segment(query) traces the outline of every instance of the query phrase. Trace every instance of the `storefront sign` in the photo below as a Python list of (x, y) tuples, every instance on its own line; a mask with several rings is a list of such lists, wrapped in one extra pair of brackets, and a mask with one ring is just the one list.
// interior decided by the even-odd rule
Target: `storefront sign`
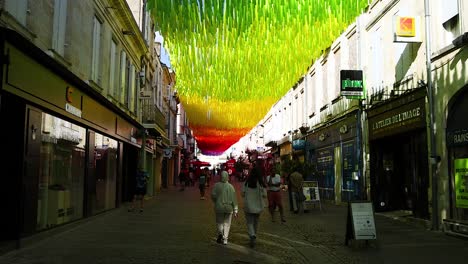
[(286, 155), (291, 154), (292, 150), (292, 145), (289, 143), (285, 143), (280, 146), (280, 156), (282, 156)]
[(305, 147), (305, 140), (294, 140), (292, 144), (292, 148), (295, 150), (303, 150)]
[(66, 89), (66, 100), (68, 103), (72, 103), (73, 101), (72, 95), (74, 90), (73, 87), (68, 86)]
[(424, 100), (418, 100), (388, 111), (378, 115), (376, 115), (369, 119), (369, 135), (370, 139), (375, 139), (394, 134), (405, 132), (411, 130), (415, 128), (421, 128), (426, 125), (425, 114), (425, 105)]
[(363, 78), (363, 72), (360, 70), (341, 70), (340, 72), (341, 88), (341, 95), (344, 96), (351, 96), (356, 99), (361, 98), (362, 98), (364, 94), (363, 89), (364, 89)]
[(66, 103), (65, 108), (66, 111), (72, 114), (81, 118), (82, 114), (81, 110), (68, 103)]
[(416, 107), (416, 108), (400, 113), (394, 115), (390, 117), (380, 120), (376, 121), (373, 125), (372, 129), (374, 130), (381, 129), (388, 126), (395, 124), (400, 123), (406, 120), (415, 118), (420, 116), (421, 114), (421, 107)]
[(468, 143), (468, 129), (460, 129), (462, 130), (451, 131), (447, 131), (447, 145), (452, 146), (467, 145)]
[(468, 208), (468, 159), (455, 159), (454, 163), (455, 173), (455, 185), (456, 207), (459, 208)]

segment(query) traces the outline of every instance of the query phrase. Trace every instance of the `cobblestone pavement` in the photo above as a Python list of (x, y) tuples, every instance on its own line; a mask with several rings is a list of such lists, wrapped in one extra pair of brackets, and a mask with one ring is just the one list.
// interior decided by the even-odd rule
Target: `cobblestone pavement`
[[(266, 210), (262, 213), (256, 247), (252, 249), (248, 245), (248, 239), (244, 217), (241, 209), (238, 219), (233, 220), (228, 246), (219, 245), (215, 241), (215, 230), (213, 206), (210, 200), (199, 200), (197, 187), (191, 187), (182, 192), (175, 189), (166, 190), (147, 201), (144, 213), (135, 212), (129, 213), (126, 206), (65, 227), (63, 231), (15, 251), (0, 256), (0, 264), (22, 263), (35, 264), (83, 263), (87, 264), (100, 263), (104, 264), (151, 263), (307, 263), (407, 263), (422, 260), (426, 263), (440, 263), (440, 260), (466, 261), (468, 254), (468, 242), (463, 240), (432, 232), (383, 217), (376, 217), (379, 239), (374, 243), (364, 246), (356, 244), (351, 247), (344, 247), (345, 220), (346, 210), (341, 206), (325, 206), (324, 210), (312, 209), (309, 214), (298, 215), (287, 213), (287, 223), (272, 222)], [(443, 251), (436, 252), (436, 248)]]

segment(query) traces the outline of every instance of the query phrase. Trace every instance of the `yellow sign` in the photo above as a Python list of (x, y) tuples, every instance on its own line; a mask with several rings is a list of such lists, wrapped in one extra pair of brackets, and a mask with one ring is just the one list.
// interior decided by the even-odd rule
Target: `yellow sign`
[(66, 89), (66, 100), (68, 103), (72, 103), (73, 101), (73, 97), (72, 99), (73, 90), (75, 90), (71, 87), (69, 85)]
[(400, 37), (412, 37), (416, 36), (416, 29), (415, 31), (416, 25), (415, 27), (416, 22), (414, 17), (397, 17), (396, 26), (396, 35)]

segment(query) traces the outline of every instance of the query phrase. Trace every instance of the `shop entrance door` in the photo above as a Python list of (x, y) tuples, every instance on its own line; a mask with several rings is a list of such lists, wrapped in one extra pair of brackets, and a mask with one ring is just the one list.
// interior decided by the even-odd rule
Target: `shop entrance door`
[(428, 218), (428, 199), (427, 195), (428, 185), (428, 174), (427, 151), (426, 138), (424, 130), (400, 135), (377, 140), (371, 143), (371, 187), (374, 204), (377, 211), (391, 211), (398, 210), (407, 211), (417, 217), (422, 218)]

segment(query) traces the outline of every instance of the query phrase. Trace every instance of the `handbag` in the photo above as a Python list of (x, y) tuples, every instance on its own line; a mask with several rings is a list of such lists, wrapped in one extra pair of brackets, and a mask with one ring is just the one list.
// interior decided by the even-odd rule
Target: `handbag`
[(300, 202), (302, 202), (306, 200), (306, 197), (303, 192), (298, 192), (297, 195), (297, 200)]

